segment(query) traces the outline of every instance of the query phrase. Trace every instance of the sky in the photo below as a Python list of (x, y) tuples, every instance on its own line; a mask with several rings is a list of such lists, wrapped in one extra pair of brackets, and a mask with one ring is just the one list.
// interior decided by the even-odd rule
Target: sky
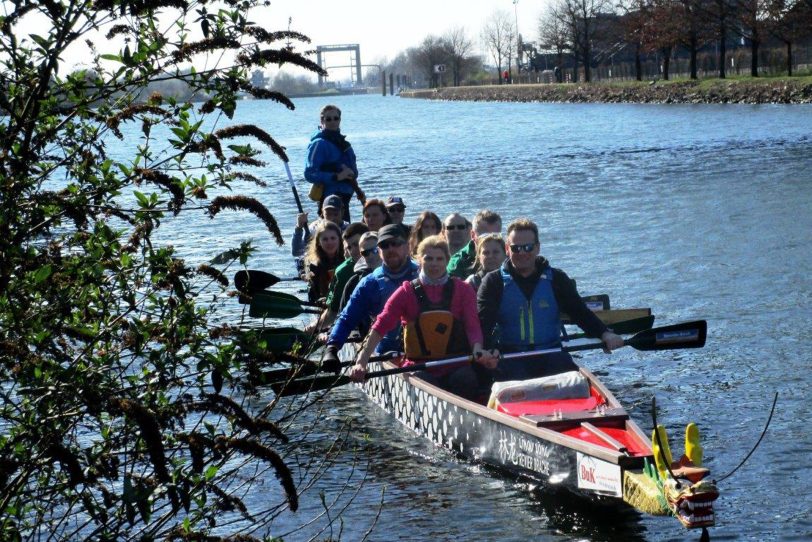
[[(525, 42), (536, 41), (539, 16), (548, 0), (344, 0), (339, 2), (332, 0), (270, 0), (270, 6), (257, 9), (249, 15), (250, 20), (271, 31), (288, 29), (288, 18), (292, 19), (290, 28), (310, 37), (312, 43), (300, 45), (300, 50), (313, 49), (318, 45), (360, 44), (361, 64), (376, 64), (393, 59), (401, 52), (418, 45), (429, 34), (440, 36), (452, 29), (462, 27), (474, 44), (474, 52), (486, 54), (480, 44), (480, 31), (496, 10), (502, 10), (518, 23), (519, 31)], [(68, 50), (65, 60), (71, 66), (88, 66), (91, 58), (83, 41)], [(42, 24), (47, 22), (35, 13), (24, 18), (15, 27), (16, 34), (42, 33)], [(103, 36), (106, 31), (90, 37), (105, 52), (113, 52), (123, 45), (114, 40), (112, 44)], [(325, 56), (328, 67), (350, 64), (350, 53), (335, 52)], [(345, 80), (350, 78), (350, 69), (333, 69), (330, 74), (333, 80)], [(192, 25), (190, 29), (195, 39), (199, 39), (197, 25)], [(275, 69), (268, 66), (267, 73), (274, 75)], [(292, 72), (299, 76), (305, 71)]]
[[(514, 0), (347, 0), (341, 2), (320, 0), (271, 0), (271, 5), (252, 20), (273, 30), (288, 28), (288, 17), (292, 18), (291, 29), (311, 37), (312, 45), (360, 44), (361, 64), (380, 62), (384, 59), (392, 59), (399, 53), (419, 44), (428, 34), (441, 35), (453, 28), (462, 26), (471, 40), (475, 41), (475, 50), (479, 50), (479, 37), (482, 28), (494, 11), (502, 10), (518, 21), (519, 31), (525, 42), (537, 40), (537, 22), (547, 0), (518, 0), (514, 6)], [(326, 62), (336, 66), (349, 64), (350, 53), (331, 53)], [(331, 75), (342, 80), (344, 74)]]

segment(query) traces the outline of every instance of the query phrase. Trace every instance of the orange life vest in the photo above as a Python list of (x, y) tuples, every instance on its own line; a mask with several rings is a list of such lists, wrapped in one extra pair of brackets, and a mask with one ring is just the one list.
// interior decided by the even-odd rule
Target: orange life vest
[(413, 360), (421, 360), (438, 359), (449, 356), (470, 353), (470, 348), (465, 331), (463, 322), (454, 318), (450, 310), (454, 287), (453, 279), (449, 278), (443, 290), (443, 295), (439, 302), (433, 303), (429, 300), (423, 286), (417, 278), (410, 283), (414, 289), (420, 310), (416, 320), (406, 325), (404, 333), (404, 350), (407, 358)]

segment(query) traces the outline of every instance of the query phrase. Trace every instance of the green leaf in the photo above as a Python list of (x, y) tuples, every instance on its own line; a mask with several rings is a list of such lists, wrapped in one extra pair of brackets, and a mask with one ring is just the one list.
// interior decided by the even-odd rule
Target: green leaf
[(219, 470), (217, 466), (211, 465), (206, 470), (204, 474), (205, 477), (207, 481), (211, 481), (217, 474)]
[(34, 274), (33, 279), (36, 284), (40, 284), (46, 280), (51, 276), (52, 272), (52, 266), (49, 264), (37, 269)]

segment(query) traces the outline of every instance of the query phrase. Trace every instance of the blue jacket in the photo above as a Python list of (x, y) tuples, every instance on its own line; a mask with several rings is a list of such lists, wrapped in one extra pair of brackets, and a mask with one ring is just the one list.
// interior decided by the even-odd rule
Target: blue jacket
[[(367, 318), (375, 318), (382, 310), (387, 300), (404, 281), (410, 281), (418, 278), (418, 265), (410, 260), (403, 270), (395, 274), (384, 265), (361, 279), (351, 296), (347, 304), (337, 318), (327, 344), (336, 346), (340, 348), (346, 341), (350, 333)], [(400, 338), (400, 325), (385, 335), (376, 350), (378, 352), (401, 351), (402, 345)]]
[(342, 169), (342, 165), (349, 167), (354, 173), (357, 179), (358, 173), (355, 154), (350, 144), (340, 132), (331, 130), (318, 130), (311, 138), (308, 150), (304, 173), (305, 179), (311, 183), (320, 183), (324, 185), (323, 197), (335, 194), (341, 194), (345, 195), (354, 193), (351, 183), (336, 180), (336, 174)]

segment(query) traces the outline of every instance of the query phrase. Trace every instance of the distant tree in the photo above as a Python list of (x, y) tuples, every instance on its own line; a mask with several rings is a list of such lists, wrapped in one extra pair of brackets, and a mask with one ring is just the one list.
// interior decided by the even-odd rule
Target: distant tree
[(269, 88), (277, 92), (287, 95), (297, 95), (315, 93), (320, 90), (317, 83), (313, 82), (307, 75), (294, 75), (287, 72), (279, 72), (270, 83)]
[(651, 31), (650, 22), (652, 15), (652, 0), (626, 0), (617, 5), (623, 16), (621, 23), (624, 41), (633, 48), (635, 61), (635, 77), (637, 81), (642, 81), (642, 61), (641, 57), (644, 50), (647, 39), (647, 33)]
[(558, 7), (557, 12), (569, 31), (569, 39), (573, 53), (577, 61), (581, 61), (584, 71), (584, 78), (587, 83), (592, 80), (591, 71), (593, 60), (593, 48), (595, 37), (597, 19), (600, 14), (611, 11), (611, 5), (608, 0), (557, 0)]
[[(241, 91), (294, 109), (285, 95), (251, 86), (251, 69), (290, 64), (317, 73), (321, 68), (279, 40), (310, 41), (297, 32), (271, 32), (248, 21), (261, 1), (220, 2), (78, 0), (5, 3), (0, 25), (0, 309), (0, 540), (259, 540), (282, 512), (298, 508), (299, 489), (313, 482), (305, 464), (292, 473), (288, 462), (297, 445), (285, 431), (298, 412), (288, 406), (282, 426), (272, 416), (277, 401), (250, 401), (251, 375), (260, 361), (277, 362), (233, 322), (227, 326), (217, 314), (224, 302), (235, 303), (228, 295), (228, 268), (245, 265), (255, 249), (250, 240), (223, 245), (229, 236), (206, 233), (207, 245), (196, 249), (209, 255), (192, 262), (173, 247), (191, 214), (213, 219), (212, 232), (220, 228), (227, 210), (249, 212), (278, 244), (284, 242), (274, 217), (258, 200), (230, 192), (266, 184), (251, 172), (267, 158), (288, 161), (284, 149), (259, 126), (231, 124)], [(146, 91), (153, 83), (181, 82), (199, 102)], [(91, 68), (71, 71), (66, 58), (89, 57)], [(263, 480), (275, 476), (280, 485), (262, 485), (262, 496), (245, 502)]]
[(785, 57), (787, 76), (793, 76), (793, 44), (802, 37), (808, 37), (812, 28), (812, 7), (803, 0), (770, 0), (767, 8), (769, 32), (783, 43), (785, 47)]
[(407, 51), (410, 63), (416, 67), (421, 72), (432, 88), (439, 86), (440, 74), (435, 72), (435, 66), (448, 62), (448, 48), (444, 40), (438, 36), (429, 35), (424, 38), (420, 45)]
[(443, 36), (442, 41), (446, 48), (447, 63), (450, 67), (453, 81), (453, 86), (459, 86), (461, 82), (464, 78), (469, 67), (473, 65), (471, 52), (473, 48), (473, 42), (467, 37), (464, 27), (458, 27), (448, 30)]
[(698, 79), (697, 57), (699, 49), (712, 37), (712, 28), (708, 19), (703, 0), (678, 0), (675, 6), (676, 10), (671, 21), (676, 20), (678, 25), (677, 42), (689, 51), (689, 61), (690, 79)]
[(493, 59), (497, 67), (499, 83), (502, 84), (502, 75), (503, 68), (506, 64), (509, 72), (510, 70), (510, 64), (516, 41), (515, 27), (512, 18), (509, 13), (503, 10), (497, 10), (492, 13), (483, 27), (481, 33), (481, 38), (483, 43)]
[(736, 8), (736, 20), (735, 29), (736, 33), (749, 42), (751, 56), (750, 75), (758, 78), (760, 48), (765, 38), (768, 34), (769, 17), (768, 8), (770, 0), (734, 0)]
[(571, 51), (570, 32), (563, 16), (560, 11), (560, 4), (556, 3), (548, 3), (539, 18), (538, 25), (539, 42), (542, 48), (549, 50), (555, 50), (557, 59), (556, 61), (558, 69), (563, 71), (565, 65), (564, 58), (565, 53)]
[(735, 4), (736, 0), (707, 0), (702, 7), (707, 14), (707, 17), (715, 27), (715, 39), (717, 43), (718, 58), (717, 56), (718, 74), (719, 78), (726, 79), (727, 55), (727, 40), (731, 33), (731, 28), (737, 7)]

